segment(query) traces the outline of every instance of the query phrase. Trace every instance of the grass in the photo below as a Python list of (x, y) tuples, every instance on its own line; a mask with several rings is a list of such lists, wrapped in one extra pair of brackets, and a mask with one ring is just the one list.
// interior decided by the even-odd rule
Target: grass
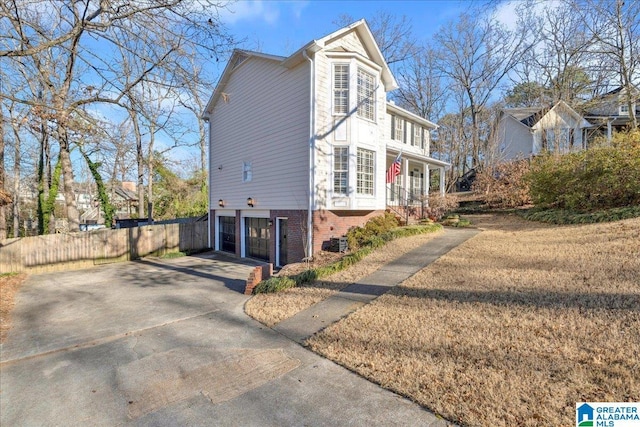
[(11, 311), (15, 304), (15, 296), (21, 286), (26, 278), (26, 274), (7, 273), (5, 274), (0, 274), (0, 342), (4, 342), (11, 326)]
[(294, 287), (275, 293), (262, 293), (255, 295), (245, 303), (245, 312), (252, 317), (270, 327), (327, 298), (346, 286), (357, 281), (378, 269), (382, 265), (390, 260), (423, 244), (439, 234), (435, 232), (424, 234), (416, 234), (410, 237), (406, 237), (393, 240), (376, 250), (371, 252), (357, 263), (345, 269), (326, 276), (313, 282), (298, 287)]
[(465, 426), (570, 425), (575, 424), (575, 401), (640, 401), (640, 267), (640, 218), (600, 224), (557, 226), (526, 221), (515, 215), (486, 215), (469, 216), (473, 223), (485, 231), (441, 258), (388, 293), (307, 341), (311, 349), (388, 388), (408, 397), (447, 419)]

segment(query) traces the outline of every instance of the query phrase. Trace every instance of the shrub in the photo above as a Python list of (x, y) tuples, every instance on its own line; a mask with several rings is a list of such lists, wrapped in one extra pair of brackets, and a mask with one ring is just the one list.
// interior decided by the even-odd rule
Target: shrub
[(598, 146), (584, 151), (562, 155), (545, 154), (534, 159), (531, 164), (531, 171), (524, 177), (530, 188), (531, 196), (535, 204), (542, 207), (551, 207), (579, 211), (628, 206), (640, 204), (640, 131), (635, 131), (616, 135), (610, 146)]
[(398, 227), (398, 222), (393, 214), (387, 212), (383, 215), (374, 217), (367, 222), (364, 227), (352, 227), (347, 233), (347, 241), (349, 248), (354, 250), (364, 246), (380, 247), (381, 243), (379, 239), (382, 235), (397, 227)]
[(264, 293), (271, 293), (280, 291), (285, 289), (295, 287), (297, 282), (293, 279), (285, 276), (283, 277), (272, 277), (266, 280), (260, 282), (253, 290), (253, 294)]
[(429, 218), (435, 221), (439, 221), (448, 213), (458, 208), (459, 204), (458, 200), (456, 196), (450, 194), (446, 194), (442, 196), (438, 193), (433, 193), (429, 195), (428, 204), (429, 202), (428, 210), (428, 214)]
[(617, 221), (631, 218), (640, 217), (640, 206), (630, 206), (628, 207), (623, 207), (600, 210), (592, 212), (576, 212), (563, 209), (549, 209), (535, 208), (519, 212), (525, 219), (555, 224), (582, 224), (608, 222)]
[(529, 192), (529, 185), (523, 178), (529, 171), (529, 160), (520, 160), (485, 168), (478, 173), (472, 187), (472, 191), (482, 195), (487, 206), (491, 208), (512, 208), (522, 206), (531, 203), (531, 198)]
[(327, 266), (311, 269), (290, 277), (273, 277), (259, 283), (253, 290), (253, 294), (262, 293), (277, 292), (285, 289), (310, 283), (315, 280), (345, 269), (361, 260), (372, 252), (376, 248), (383, 245), (387, 242), (396, 238), (405, 237), (436, 231), (441, 229), (442, 225), (431, 223), (433, 224), (406, 227), (393, 229), (373, 238), (369, 239), (370, 246), (362, 247), (346, 255), (339, 260)]

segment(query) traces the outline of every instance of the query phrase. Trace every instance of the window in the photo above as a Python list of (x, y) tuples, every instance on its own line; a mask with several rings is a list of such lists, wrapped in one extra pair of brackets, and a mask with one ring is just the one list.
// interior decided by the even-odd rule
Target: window
[(395, 139), (404, 142), (404, 122), (401, 118), (397, 117), (395, 119)]
[(243, 162), (243, 182), (250, 182), (252, 179), (252, 163), (250, 162)]
[(333, 110), (334, 114), (348, 114), (349, 85), (349, 65), (343, 64), (334, 64), (333, 72)]
[(333, 171), (334, 175), (334, 184), (333, 188), (334, 194), (345, 195), (348, 193), (348, 147), (334, 147)]
[(627, 104), (621, 104), (619, 108), (619, 115), (629, 115), (629, 108)]
[(423, 134), (422, 131), (423, 131), (422, 127), (419, 126), (415, 124), (413, 126), (414, 134), (413, 141), (413, 145), (419, 147), (424, 148)]
[(358, 107), (357, 111), (359, 116), (369, 120), (375, 120), (375, 77), (371, 74), (361, 69), (358, 69), (357, 80)]
[(373, 151), (357, 148), (357, 194), (374, 195), (375, 155)]

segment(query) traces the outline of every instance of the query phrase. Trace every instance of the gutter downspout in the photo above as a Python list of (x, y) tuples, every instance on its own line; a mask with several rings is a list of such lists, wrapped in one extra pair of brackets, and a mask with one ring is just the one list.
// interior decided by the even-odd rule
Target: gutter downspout
[[(212, 186), (211, 183), (212, 175), (210, 157), (210, 140), (209, 140), (207, 146), (207, 163), (209, 168), (208, 181), (207, 185), (208, 189), (208, 197), (207, 195), (208, 203), (208, 208), (207, 212), (208, 216), (207, 227), (207, 245), (209, 249), (213, 249), (211, 239), (211, 228), (212, 220), (215, 220), (215, 215), (213, 219), (211, 217), (211, 190)], [(210, 139), (210, 124), (209, 116), (202, 115), (202, 119), (206, 122), (207, 136), (207, 140)]]
[(314, 62), (308, 55), (306, 49), (302, 51), (302, 53), (304, 58), (309, 62), (310, 68), (310, 93), (309, 106), (310, 110), (309, 145), (309, 195), (308, 204), (307, 227), (307, 253), (304, 255), (308, 258), (313, 255), (313, 249), (312, 245), (313, 241), (313, 210), (315, 202), (315, 170), (314, 166), (315, 152), (315, 106), (314, 97), (315, 83)]

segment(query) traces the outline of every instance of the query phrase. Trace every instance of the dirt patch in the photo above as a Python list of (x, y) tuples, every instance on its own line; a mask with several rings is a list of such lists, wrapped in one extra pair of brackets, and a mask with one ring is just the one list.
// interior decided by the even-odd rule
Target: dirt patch
[(640, 401), (640, 378), (637, 374), (640, 363), (640, 244), (640, 218), (611, 223), (574, 226), (554, 226), (527, 222), (516, 216), (483, 215), (469, 217), (485, 231), (447, 254), (391, 291), (309, 340), (312, 349), (376, 382), (413, 400), (452, 421), (468, 426), (571, 425), (575, 419), (575, 403), (582, 401)]
[[(356, 264), (344, 270), (307, 285), (272, 294), (257, 294), (245, 303), (245, 312), (252, 317), (270, 327), (329, 297), (338, 291), (372, 273), (391, 260), (424, 244), (439, 234), (435, 232), (393, 240), (369, 255)], [(326, 255), (322, 255), (318, 258), (318, 262), (326, 262), (330, 260)], [(336, 254), (328, 253), (335, 256)], [(282, 270), (279, 274), (283, 274)]]
[(15, 296), (20, 287), (27, 277), (26, 274), (19, 274), (15, 275), (6, 275), (0, 276), (0, 342), (4, 342), (11, 326), (11, 313), (15, 303)]

